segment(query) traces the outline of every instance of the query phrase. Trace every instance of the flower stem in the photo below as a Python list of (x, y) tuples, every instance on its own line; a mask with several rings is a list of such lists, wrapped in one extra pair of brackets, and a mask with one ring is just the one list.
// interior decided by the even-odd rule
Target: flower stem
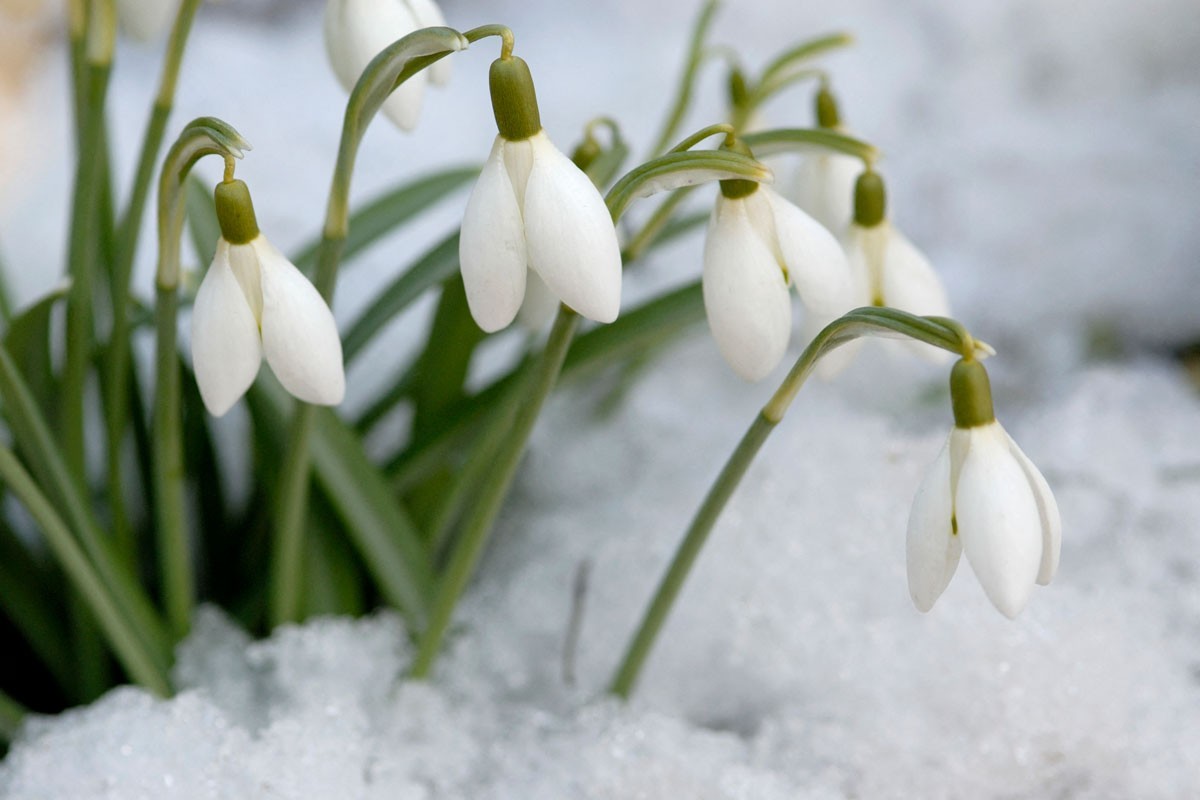
[(86, 465), (84, 422), (84, 398), (94, 336), (93, 301), (92, 291), (99, 230), (98, 210), (104, 154), (102, 128), (104, 124), (104, 100), (108, 85), (109, 64), (89, 61), (85, 65), (85, 91), (79, 153), (71, 215), (68, 261), (68, 272), (72, 281), (67, 304), (67, 332), (62, 387), (62, 433), (64, 449), (70, 469), (81, 480), (85, 479)]
[[(384, 49), (366, 68), (348, 99), (328, 201), (314, 284), (327, 303), (331, 303), (342, 253), (349, 230), (349, 193), (359, 146), (366, 129), (388, 96), (408, 78), (441, 58), (466, 46), (467, 38), (450, 28), (429, 28), (416, 31)], [(288, 433), (286, 456), (278, 479), (271, 573), (269, 617), (272, 626), (299, 619), (302, 607), (301, 600), (305, 521), (310, 481), (310, 461), (309, 442), (315, 422), (315, 406), (298, 402)], [(483, 35), (500, 35), (511, 45), (511, 31), (501, 26), (486, 26)]]
[(487, 480), (479, 489), (479, 495), (464, 524), (462, 533), (455, 546), (445, 574), (440, 582), (428, 625), (419, 640), (418, 651), (410, 672), (412, 679), (423, 679), (428, 677), (460, 597), (474, 571), (512, 481), (527, 441), (545, 401), (556, 382), (579, 319), (576, 313), (562, 305), (545, 346), (530, 374), (527, 390), (521, 393), (524, 399), (498, 449)]
[(802, 354), (772, 397), (755, 418), (705, 496), (644, 614), (637, 630), (630, 642), (610, 684), (609, 693), (627, 700), (680, 591), (719, 516), (768, 436), (782, 418), (819, 359), (826, 353), (859, 336), (898, 333), (956, 353), (960, 350), (959, 333), (945, 324), (889, 308), (870, 308), (853, 310), (824, 328)]
[(188, 37), (200, 0), (182, 0), (168, 41), (159, 88), (148, 119), (128, 206), (119, 226), (111, 287), (113, 323), (108, 351), (106, 390), (106, 413), (109, 495), (114, 508), (114, 520), (123, 516), (123, 462), (121, 458), (121, 444), (129, 417), (128, 407), (131, 321), (130, 307), (131, 293), (130, 281), (145, 207), (156, 163), (172, 108), (180, 68)]
[(249, 146), (233, 128), (215, 118), (202, 118), (189, 123), (169, 151), (164, 163), (159, 183), (158, 214), (159, 253), (156, 281), (156, 383), (153, 419), (153, 460), (152, 483), (154, 490), (156, 530), (163, 592), (171, 634), (177, 640), (187, 633), (194, 601), (194, 589), (185, 503), (185, 476), (183, 451), (181, 380), (177, 346), (178, 287), (180, 275), (180, 242), (184, 220), (184, 182), (193, 165), (204, 156), (240, 157)]

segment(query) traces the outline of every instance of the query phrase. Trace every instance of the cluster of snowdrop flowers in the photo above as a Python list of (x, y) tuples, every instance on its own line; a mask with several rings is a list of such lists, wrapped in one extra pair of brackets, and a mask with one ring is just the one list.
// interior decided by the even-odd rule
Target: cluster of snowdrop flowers
[(1046, 480), (994, 417), (988, 374), (980, 361), (965, 358), (954, 365), (950, 381), (955, 427), (915, 498), (907, 529), (907, 570), (910, 593), (917, 609), (928, 612), (948, 585), (964, 552), (992, 605), (1012, 619), (1025, 607), (1035, 584), (1048, 585), (1058, 568), (1061, 545), (1061, 521), (1057, 504)]
[(478, 325), (488, 333), (507, 327), (526, 306), (527, 318), (536, 325), (559, 300), (584, 317), (603, 323), (613, 322), (619, 313), (621, 293), (621, 257), (615, 229), (606, 204), (587, 175), (553, 145), (542, 127), (533, 82), (526, 62), (506, 52), (490, 66), (490, 89), (498, 134), (466, 206), (460, 237), (460, 265), (469, 308)]
[(804, 305), (814, 314), (836, 315), (847, 309), (851, 290), (849, 265), (835, 237), (815, 220), (768, 187), (746, 180), (722, 180), (720, 191), (709, 222), (705, 246), (702, 289), (709, 326), (722, 355), (738, 375), (753, 382), (763, 378), (775, 368), (786, 351), (792, 325), (789, 286), (794, 285)]
[[(371, 60), (389, 45), (417, 29), (446, 25), (444, 15), (433, 0), (330, 0), (326, 8), (324, 23), (324, 34), (327, 53), (335, 75), (346, 91), (350, 92)], [(450, 60), (444, 59), (405, 81), (384, 101), (383, 110), (389, 119), (402, 130), (410, 131), (416, 127), (422, 106), (426, 80), (440, 86), (449, 81), (452, 68)]]
[(283, 387), (302, 401), (323, 405), (338, 405), (346, 392), (341, 344), (333, 314), (317, 290), (260, 232), (248, 189), (241, 180), (226, 180), (217, 186), (215, 193), (217, 215), (221, 231), (213, 261), (198, 290), (193, 307), (191, 345), (195, 377), (205, 406), (213, 416), (223, 416), (253, 383), (264, 357)]

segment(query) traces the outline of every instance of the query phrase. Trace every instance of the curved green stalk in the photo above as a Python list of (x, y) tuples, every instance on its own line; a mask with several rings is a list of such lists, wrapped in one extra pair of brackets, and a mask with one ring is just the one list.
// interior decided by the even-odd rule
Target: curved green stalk
[(781, 420), (806, 379), (822, 356), (839, 346), (861, 336), (896, 333), (957, 353), (961, 352), (963, 345), (959, 331), (945, 324), (889, 308), (868, 307), (854, 310), (826, 326), (803, 352), (773, 396), (759, 413), (723, 467), (700, 506), (642, 618), (636, 633), (630, 641), (609, 687), (609, 693), (627, 700), (666, 619), (716, 521), (764, 442)]
[(128, 206), (120, 222), (111, 285), (113, 324), (108, 350), (107, 372), (105, 386), (106, 428), (108, 443), (108, 485), (114, 520), (124, 518), (123, 466), (121, 444), (129, 417), (128, 405), (131, 321), (131, 276), (142, 220), (156, 161), (173, 106), (178, 77), (188, 37), (200, 0), (182, 0), (168, 42), (158, 91), (147, 122)]
[(858, 158), (868, 165), (876, 161), (880, 156), (879, 150), (871, 144), (831, 129), (821, 128), (793, 128), (789, 129), (773, 129), (744, 135), (740, 138), (759, 158), (782, 152), (802, 152), (814, 150), (838, 152)]
[[(332, 299), (341, 255), (349, 228), (349, 191), (358, 149), (367, 127), (391, 92), (408, 78), (443, 57), (466, 48), (471, 36), (499, 35), (511, 50), (512, 33), (501, 26), (488, 26), (465, 35), (445, 27), (420, 29), (386, 48), (370, 62), (351, 93), (347, 104), (313, 284), (329, 303)], [(315, 406), (298, 402), (292, 421), (276, 495), (277, 513), (272, 552), (269, 618), (272, 625), (298, 620), (300, 614), (305, 521), (310, 475), (309, 443), (315, 420)]]
[(228, 161), (240, 157), (249, 146), (231, 126), (214, 118), (200, 118), (187, 125), (166, 156), (159, 183), (158, 208), (159, 254), (156, 281), (156, 383), (153, 419), (153, 479), (156, 529), (164, 599), (171, 633), (177, 640), (187, 633), (195, 598), (185, 506), (185, 470), (183, 459), (181, 376), (177, 346), (178, 288), (180, 277), (180, 248), (185, 209), (184, 182), (193, 165), (205, 155), (220, 155)]
[(771, 171), (754, 159), (733, 151), (704, 150), (696, 151), (672, 152), (641, 164), (617, 181), (609, 191), (607, 200), (614, 219), (619, 218), (634, 200), (659, 192), (672, 190), (705, 182), (738, 179), (769, 183), (772, 177)]
[(785, 51), (772, 60), (763, 70), (759, 83), (767, 86), (782, 73), (790, 67), (800, 62), (810, 59), (834, 49), (851, 45), (855, 42), (852, 35), (844, 33), (834, 33), (803, 42)]

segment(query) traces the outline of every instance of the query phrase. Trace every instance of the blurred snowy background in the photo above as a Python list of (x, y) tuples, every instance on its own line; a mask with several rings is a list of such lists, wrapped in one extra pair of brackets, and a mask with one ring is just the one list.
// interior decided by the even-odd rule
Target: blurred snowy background
[[(871, 350), (837, 384), (808, 386), (720, 522), (628, 710), (595, 700), (690, 513), (770, 388), (739, 383), (701, 329), (672, 348), (607, 415), (607, 385), (570, 386), (549, 407), (478, 583), (460, 613), (461, 631), (432, 686), (393, 686), (409, 650), (395, 618), (318, 622), (252, 645), (213, 614), (201, 618), (176, 670), (191, 692), (164, 704), (127, 689), (59, 720), (31, 724), (0, 769), (2, 797), (611, 798), (1197, 798), (1200, 786), (1200, 403), (1174, 352), (1200, 338), (1200, 19), (1195, 0), (791, 3), (729, 2), (713, 31), (755, 68), (792, 41), (834, 29), (854, 32), (858, 45), (827, 60), (850, 128), (883, 148), (894, 219), (940, 268), (958, 317), (1000, 351), (991, 365), (1001, 420), (1051, 481), (1064, 514), (1063, 569), (1015, 623), (995, 613), (965, 567), (931, 615), (914, 612), (904, 584), (903, 533), (910, 499), (950, 425), (943, 371)], [(318, 231), (345, 99), (324, 62), (320, 2), (228, 2), (203, 8), (186, 62), (172, 129), (203, 113), (230, 120), (255, 146), (238, 171), (252, 186), (263, 230), (286, 251)], [(609, 113), (645, 151), (677, 76), (695, 3), (445, 1), (449, 25), (509, 24), (536, 80), (549, 135), (567, 149), (590, 117)], [(20, 298), (31, 299), (58, 280), (64, 256), (70, 122), (62, 48), (35, 0), (5, 0), (0, 100), (0, 244)], [(458, 57), (452, 86), (428, 93), (420, 129), (408, 137), (381, 123), (367, 137), (354, 186), (357, 199), (439, 166), (482, 161), (494, 135), (484, 75), (496, 49), (487, 42)], [(462, 194), (346, 269), (334, 310), (342, 320), (458, 220)], [(128, 175), (157, 75), (159, 47), (124, 43), (116, 67), (111, 119), (120, 175)], [(629, 276), (627, 301), (699, 273), (699, 236), (664, 249)], [(353, 405), (391, 366), (423, 322), (418, 309), (350, 373)], [(565, 627), (579, 565), (590, 574), (573, 684), (562, 676)], [(724, 76), (709, 68), (689, 130), (721, 117)], [(801, 88), (768, 107), (768, 125), (809, 124), (809, 92)], [(148, 223), (138, 285), (149, 294), (152, 261)], [(785, 189), (792, 165), (783, 161), (776, 178)]]

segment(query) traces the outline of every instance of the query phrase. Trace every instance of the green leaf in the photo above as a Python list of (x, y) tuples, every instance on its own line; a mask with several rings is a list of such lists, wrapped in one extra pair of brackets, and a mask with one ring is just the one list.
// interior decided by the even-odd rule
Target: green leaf
[[(347, 260), (438, 201), (479, 174), (479, 166), (467, 166), (447, 169), (404, 184), (371, 201), (350, 216), (349, 231), (342, 257)], [(294, 262), (301, 270), (309, 274), (315, 269), (320, 243), (319, 237), (301, 249)]]
[(48, 412), (47, 416), (53, 418), (57, 402), (56, 382), (53, 374), (50, 333), (55, 305), (66, 297), (69, 290), (69, 283), (64, 282), (42, 298), (19, 312), (9, 325), (4, 335), (3, 343), (26, 380), (30, 390), (40, 406)]
[(24, 637), (35, 654), (41, 659), (60, 686), (66, 691), (72, 690), (74, 681), (73, 657), (66, 640), (62, 623), (65, 612), (61, 596), (55, 588), (60, 578), (52, 578), (49, 570), (35, 559), (13, 531), (4, 523), (0, 528), (0, 608)]
[(11, 742), (19, 729), (24, 716), (28, 713), (26, 709), (6, 694), (0, 691), (0, 742)]
[(442, 240), (380, 292), (373, 303), (365, 309), (350, 326), (343, 338), (344, 359), (347, 365), (362, 351), (376, 333), (430, 287), (449, 278), (458, 269), (458, 254), (459, 236), (457, 231)]
[(65, 513), (67, 526), (82, 545), (102, 583), (158, 667), (165, 671), (170, 658), (170, 643), (164, 626), (141, 586), (114, 554), (112, 541), (101, 531), (81, 487), (76, 483), (36, 401), (6, 348), (0, 346), (0, 395), (4, 400), (4, 410), (15, 441), (29, 463), (40, 487), (46, 487), (54, 502), (53, 511)]
[[(313, 470), (317, 481), (387, 601), (397, 607), (417, 630), (421, 627), (433, 585), (429, 556), (409, 515), (392, 492), (385, 478), (367, 457), (358, 436), (328, 409), (320, 408), (310, 443)], [(247, 394), (256, 423), (273, 427), (277, 441), (282, 441), (292, 405), (280, 386), (261, 380)]]

